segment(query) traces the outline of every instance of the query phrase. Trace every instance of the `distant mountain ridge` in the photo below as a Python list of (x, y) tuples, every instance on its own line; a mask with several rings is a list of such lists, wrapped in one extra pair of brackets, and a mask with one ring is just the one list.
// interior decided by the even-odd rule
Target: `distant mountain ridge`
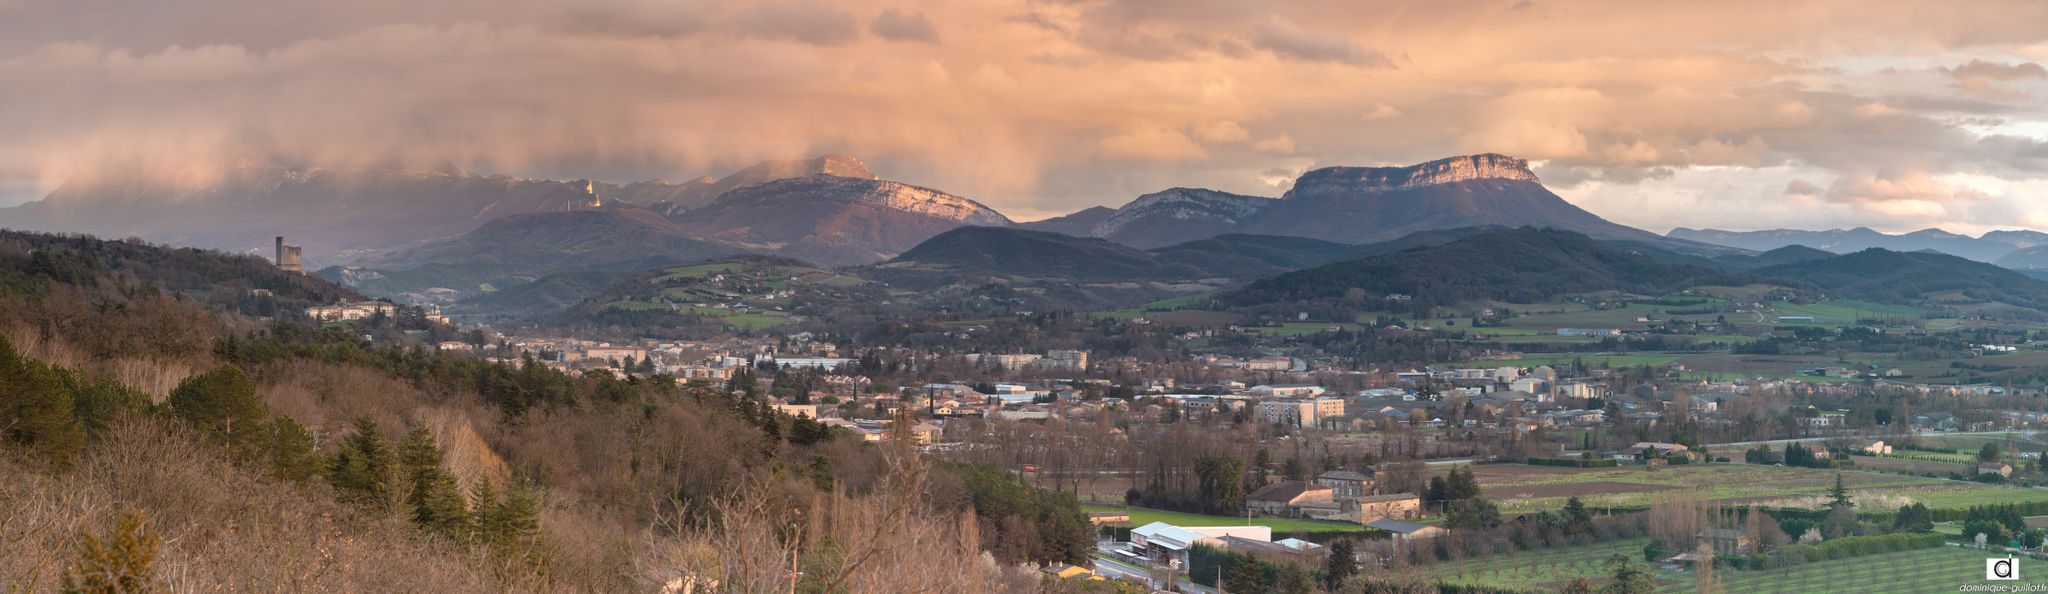
[(1754, 270), (1759, 275), (1799, 279), (1813, 284), (1834, 297), (1889, 303), (1922, 304), (1961, 300), (2000, 303), (2048, 312), (2048, 283), (2009, 269), (1952, 255), (1932, 252), (1901, 252), (1878, 248), (1872, 248), (1845, 255), (1765, 267)]
[(1158, 247), (1235, 232), (1248, 220), (1275, 203), (1274, 199), (1196, 188), (1172, 188), (1139, 197), (1107, 217), (1089, 231), (1089, 235), (1143, 248)]
[[(1139, 247), (1161, 247), (1230, 233), (1301, 237), (1348, 244), (1385, 242), (1425, 231), (1490, 226), (1516, 227), (1527, 225), (1572, 231), (1607, 240), (1634, 240), (1675, 252), (1708, 255), (1740, 251), (1696, 242), (1673, 239), (1607, 221), (1568, 202), (1543, 187), (1525, 160), (1488, 153), (1445, 158), (1404, 167), (1327, 167), (1304, 172), (1286, 194), (1276, 199), (1194, 188), (1174, 188), (1142, 196), (1106, 215), (1091, 214), (1101, 220), (1084, 234)], [(1056, 218), (1055, 222), (1027, 227), (1074, 233), (1079, 226)]]
[[(1680, 227), (1668, 233), (1668, 237), (1745, 249), (1762, 252), (1794, 245), (1802, 245), (1839, 254), (1846, 254), (1873, 248), (1902, 252), (1930, 250), (1983, 262), (1995, 262), (2022, 249), (2048, 244), (2048, 234), (2027, 230), (1994, 231), (1975, 237), (1930, 228), (1901, 234), (1888, 234), (1865, 227), (1846, 229), (1812, 230), (1776, 229), (1753, 231), (1729, 231), (1713, 229), (1694, 229)], [(2014, 267), (2026, 267), (2015, 261)]]
[(978, 202), (937, 190), (886, 180), (817, 175), (778, 180), (729, 192), (712, 203), (677, 218), (677, 225), (698, 236), (756, 251), (779, 254), (827, 265), (861, 264), (887, 259), (939, 234), (963, 226), (1014, 226), (1006, 216)]

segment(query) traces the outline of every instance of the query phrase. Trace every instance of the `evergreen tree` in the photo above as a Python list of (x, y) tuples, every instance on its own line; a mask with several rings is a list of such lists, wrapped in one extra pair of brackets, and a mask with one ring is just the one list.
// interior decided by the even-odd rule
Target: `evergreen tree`
[(1828, 507), (1832, 510), (1841, 510), (1850, 508), (1854, 505), (1850, 497), (1847, 493), (1841, 474), (1837, 473), (1834, 484), (1828, 491), (1829, 499)]
[(1499, 524), (1500, 513), (1497, 505), (1490, 501), (1479, 498), (1453, 500), (1447, 503), (1447, 508), (1444, 515), (1444, 525), (1449, 528), (1472, 529), (1490, 528)]
[(479, 525), (488, 527), (488, 531), (479, 530), (481, 538), (497, 553), (506, 557), (522, 560), (529, 564), (538, 563), (544, 553), (540, 536), (539, 518), (540, 502), (539, 495), (524, 481), (514, 481), (503, 500), (489, 510)]
[(471, 512), (468, 522), (471, 528), (469, 536), (472, 541), (487, 541), (501, 530), (494, 514), (502, 503), (499, 495), (492, 484), (487, 480), (479, 480), (473, 486), (469, 495), (468, 501)]
[(139, 594), (165, 591), (164, 584), (158, 581), (153, 566), (158, 553), (159, 539), (144, 523), (140, 516), (131, 512), (122, 515), (114, 529), (102, 539), (89, 532), (81, 533), (78, 558), (63, 577), (61, 591), (65, 594)]
[(263, 420), (269, 414), (252, 381), (238, 367), (222, 366), (211, 371), (186, 379), (170, 393), (167, 403), (175, 415), (202, 432), (238, 444), (251, 444), (263, 433)]
[(354, 423), (354, 434), (344, 440), (342, 446), (329, 461), (329, 480), (336, 490), (339, 498), (379, 511), (389, 511), (393, 492), (399, 479), (399, 464), (393, 447), (369, 417), (360, 417)]
[(1447, 489), (1446, 482), (1443, 477), (1431, 477), (1422, 498), (1422, 502), (1425, 508), (1436, 507), (1440, 512), (1443, 508), (1443, 504), (1447, 502)]
[(1479, 498), (1481, 491), (1469, 466), (1459, 466), (1453, 468), (1446, 479), (1445, 492), (1445, 500), (1450, 501), (1468, 500)]
[(268, 423), (266, 439), (262, 449), (269, 466), (268, 475), (275, 480), (298, 482), (304, 482), (318, 476), (321, 472), (324, 460), (313, 436), (303, 424), (288, 416), (280, 416)]
[(1233, 554), (1228, 557), (1228, 567), (1224, 570), (1223, 589), (1232, 594), (1267, 594), (1271, 592), (1271, 582), (1260, 561), (1247, 555)]
[(1900, 508), (1894, 520), (1895, 530), (1919, 532), (1927, 532), (1932, 531), (1933, 527), (1931, 512), (1922, 502)]
[(751, 396), (757, 392), (758, 386), (755, 374), (751, 368), (740, 368), (729, 378), (725, 386), (726, 392), (741, 393)]
[(4, 339), (0, 337), (0, 436), (4, 441), (26, 447), (39, 459), (58, 469), (68, 468), (83, 448), (85, 440), (84, 426), (75, 413), (73, 396), (61, 372), (39, 361), (20, 357)]
[(1356, 546), (1354, 542), (1348, 539), (1342, 539), (1332, 542), (1329, 546), (1329, 554), (1326, 560), (1324, 570), (1324, 577), (1326, 588), (1331, 591), (1337, 591), (1357, 571), (1356, 552)]
[(1315, 581), (1308, 571), (1299, 565), (1290, 563), (1283, 566), (1278, 580), (1273, 589), (1276, 594), (1315, 594), (1316, 588)]
[(84, 425), (87, 434), (97, 434), (108, 428), (117, 419), (125, 415), (141, 413), (148, 410), (151, 405), (150, 398), (146, 395), (111, 381), (87, 378), (84, 374), (73, 371), (61, 371), (74, 400), (74, 413)]
[(1633, 562), (1623, 555), (1617, 554), (1609, 558), (1607, 563), (1610, 573), (1610, 581), (1599, 589), (1600, 594), (1654, 594), (1656, 590), (1655, 578), (1641, 565)]
[(1592, 516), (1582, 501), (1574, 495), (1566, 503), (1563, 509), (1565, 528), (1567, 534), (1579, 534), (1589, 532), (1592, 527)]
[(451, 537), (461, 537), (468, 529), (469, 515), (456, 480), (442, 468), (443, 458), (430, 431), (423, 426), (411, 431), (400, 444), (398, 456), (407, 485), (406, 504), (411, 509), (414, 522), (431, 531)]

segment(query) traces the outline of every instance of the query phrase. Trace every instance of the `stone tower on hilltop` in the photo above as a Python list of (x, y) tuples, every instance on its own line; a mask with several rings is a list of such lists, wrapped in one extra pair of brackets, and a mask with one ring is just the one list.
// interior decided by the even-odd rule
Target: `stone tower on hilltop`
[(280, 269), (290, 272), (303, 274), (304, 270), (301, 263), (301, 246), (285, 245), (283, 236), (277, 236), (275, 240), (276, 250), (275, 263)]

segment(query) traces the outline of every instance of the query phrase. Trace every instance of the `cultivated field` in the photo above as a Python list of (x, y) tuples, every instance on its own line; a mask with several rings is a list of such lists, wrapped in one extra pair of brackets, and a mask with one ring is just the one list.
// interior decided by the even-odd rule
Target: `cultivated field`
[(1577, 496), (1590, 506), (1644, 507), (1654, 501), (1684, 493), (1697, 493), (1709, 500), (1728, 503), (1796, 504), (1793, 500), (1820, 496), (1831, 486), (1838, 471), (1853, 496), (1876, 499), (1889, 508), (1917, 501), (1935, 508), (1963, 508), (1979, 504), (2048, 501), (2048, 491), (1855, 470), (1829, 470), (1733, 464), (1680, 465), (1657, 468), (1637, 466), (1588, 469), (1518, 465), (1472, 466), (1485, 496), (1500, 501), (1504, 512), (1526, 512), (1559, 509), (1568, 497)]
[[(1959, 547), (1944, 547), (1843, 559), (1761, 571), (1717, 570), (1722, 594), (1862, 593), (1869, 592), (1954, 592), (1964, 584), (1988, 584), (1983, 579), (1984, 559), (1993, 554)], [(1537, 550), (1440, 564), (1428, 567), (1429, 574), (1446, 583), (1520, 589), (1537, 592), (1554, 591), (1571, 579), (1583, 576), (1598, 582), (1606, 573), (1605, 560), (1618, 553), (1640, 563), (1642, 539), (1563, 549)], [(1654, 570), (1661, 592), (1668, 594), (1695, 594), (1694, 574), (1658, 565)], [(2048, 575), (2048, 561), (2020, 559), (2021, 582)]]
[[(1619, 554), (1632, 560), (1641, 561), (1643, 548), (1648, 539), (1633, 539), (1583, 546), (1533, 550), (1440, 563), (1426, 568), (1427, 573), (1439, 581), (1451, 584), (1549, 592), (1558, 591), (1566, 583), (1579, 577), (1597, 580), (1608, 574), (1605, 564), (1612, 555)], [(1664, 572), (1659, 573), (1660, 582), (1671, 578)]]

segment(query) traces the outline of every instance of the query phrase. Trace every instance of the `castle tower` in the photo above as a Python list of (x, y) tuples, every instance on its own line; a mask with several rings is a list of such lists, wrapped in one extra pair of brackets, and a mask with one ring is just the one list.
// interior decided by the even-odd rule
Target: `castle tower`
[(303, 274), (304, 272), (301, 262), (301, 247), (286, 245), (282, 236), (277, 236), (275, 240), (276, 252), (274, 265), (288, 272)]

